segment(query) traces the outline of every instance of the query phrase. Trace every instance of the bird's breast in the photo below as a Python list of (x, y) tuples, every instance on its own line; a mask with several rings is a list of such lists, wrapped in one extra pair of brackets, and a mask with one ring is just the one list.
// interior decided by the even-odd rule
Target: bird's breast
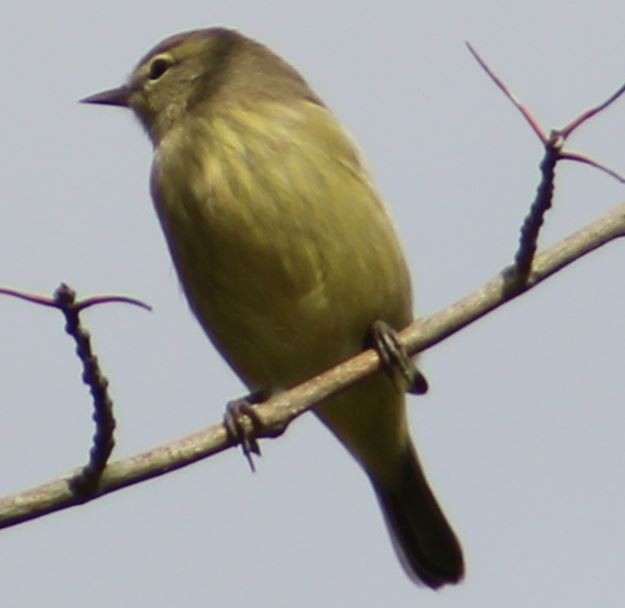
[(215, 344), (247, 384), (254, 388), (287, 387), (361, 350), (369, 323), (380, 317), (400, 327), (410, 320), (410, 290), (408, 276), (392, 225), (345, 135), (324, 108), (312, 108), (315, 120), (264, 120), (256, 114), (234, 120), (215, 119), (209, 129), (188, 127), (161, 146), (156, 157), (152, 180), (154, 200), (180, 279), (195, 314)]

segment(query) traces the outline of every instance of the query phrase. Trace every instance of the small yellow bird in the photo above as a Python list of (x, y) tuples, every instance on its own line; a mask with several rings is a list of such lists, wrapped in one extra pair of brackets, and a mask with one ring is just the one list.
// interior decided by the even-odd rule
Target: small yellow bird
[[(179, 277), (193, 312), (218, 350), (252, 392), (273, 393), (293, 386), (362, 351), (373, 324), (380, 319), (399, 331), (413, 321), (409, 273), (389, 216), (350, 137), (297, 71), (266, 47), (232, 30), (216, 28), (187, 32), (166, 39), (143, 57), (124, 86), (88, 97), (85, 102), (130, 107), (149, 134), (155, 149), (151, 183), (152, 195)], [(315, 407), (316, 414), (355, 457), (372, 482), (403, 565), (411, 577), (433, 588), (461, 580), (464, 569), (460, 545), (431, 492), (409, 436), (404, 396), (388, 376), (380, 373)]]

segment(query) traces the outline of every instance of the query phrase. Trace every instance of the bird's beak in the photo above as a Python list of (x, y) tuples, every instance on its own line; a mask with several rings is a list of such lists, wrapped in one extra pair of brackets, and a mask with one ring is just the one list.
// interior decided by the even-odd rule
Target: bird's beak
[(100, 92), (82, 99), (80, 103), (85, 103), (129, 107), (130, 88), (126, 85), (116, 88)]

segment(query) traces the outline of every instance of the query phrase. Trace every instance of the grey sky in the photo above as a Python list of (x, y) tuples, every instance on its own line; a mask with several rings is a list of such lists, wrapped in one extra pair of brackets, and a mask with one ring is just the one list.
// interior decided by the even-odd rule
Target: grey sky
[[(78, 105), (79, 98), (121, 82), (144, 52), (166, 35), (182, 30), (220, 24), (235, 27), (269, 45), (295, 65), (335, 111), (359, 143), (398, 226), (414, 276), (419, 311), (431, 314), (481, 285), (511, 259), (520, 223), (535, 192), (541, 149), (535, 137), (471, 59), (462, 42), (470, 39), (548, 128), (560, 126), (619, 87), (625, 78), (622, 2), (410, 2), (251, 1), (104, 2), (7, 3), (0, 24), (3, 54), (0, 232), (0, 284), (49, 294), (63, 280), (83, 294), (114, 293), (137, 296), (155, 306), (152, 315), (124, 306), (106, 306), (84, 315), (114, 395), (120, 427), (115, 458), (127, 456), (218, 422), (226, 400), (243, 393), (243, 387), (216, 354), (189, 313), (179, 288), (148, 195), (150, 144), (128, 112)], [(465, 546), (469, 572), (463, 585), (436, 593), (413, 586), (397, 564), (373, 495), (363, 474), (311, 414), (302, 418), (279, 440), (265, 442), (258, 473), (252, 476), (239, 453), (233, 451), (87, 505), (0, 532), (2, 606), (250, 606), (402, 606), (473, 607), (582, 606), (621, 607), (625, 600), (622, 578), (625, 503), (622, 377), (624, 322), (623, 244), (615, 243), (572, 266), (537, 289), (424, 354), (422, 365), (432, 386), (429, 396), (410, 400), (413, 433), (430, 479)], [(89, 401), (59, 315), (0, 297), (0, 462), (0, 496), (55, 478), (83, 462), (91, 434)], [(596, 171), (569, 163), (559, 172), (555, 207), (541, 242), (551, 244), (624, 199), (625, 188)], [(625, 172), (625, 99), (580, 132), (571, 145)]]

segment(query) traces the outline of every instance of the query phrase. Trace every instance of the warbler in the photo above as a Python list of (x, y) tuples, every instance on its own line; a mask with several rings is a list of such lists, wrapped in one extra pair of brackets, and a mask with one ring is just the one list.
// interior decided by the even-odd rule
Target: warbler
[[(84, 102), (129, 107), (137, 116), (155, 146), (150, 191), (187, 301), (209, 338), (250, 391), (269, 395), (298, 384), (362, 351), (373, 323), (381, 320), (398, 331), (413, 321), (410, 277), (392, 222), (355, 146), (335, 117), (294, 68), (260, 43), (229, 29), (213, 28), (187, 32), (165, 39), (142, 58), (125, 85), (88, 97)], [(387, 374), (379, 373), (315, 407), (316, 414), (361, 465), (373, 485), (400, 558), (410, 577), (434, 588), (461, 580), (464, 569), (461, 547), (429, 487), (409, 435), (404, 394)]]

